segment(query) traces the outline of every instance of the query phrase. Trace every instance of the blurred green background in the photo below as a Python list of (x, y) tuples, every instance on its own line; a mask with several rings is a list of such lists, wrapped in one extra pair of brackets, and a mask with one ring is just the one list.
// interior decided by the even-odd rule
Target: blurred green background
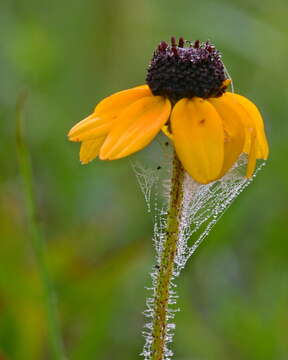
[(0, 358), (5, 360), (52, 359), (47, 342), (47, 331), (42, 300), (42, 290), (28, 232), (22, 186), (15, 148), (15, 104), (20, 92), (27, 89), (29, 94), (25, 112), (27, 138), (32, 156), (39, 213), (47, 240), (51, 273), (57, 290), (60, 318), (65, 345), (69, 359), (129, 360), (137, 359), (144, 341), (141, 335), (146, 287), (150, 285), (149, 272), (153, 263), (152, 222), (128, 159), (109, 163), (97, 161), (82, 167), (78, 160), (79, 145), (66, 141), (66, 133), (72, 125), (90, 113), (100, 99), (114, 92), (144, 83), (145, 71), (153, 50), (160, 40), (169, 40), (171, 35), (188, 39), (210, 39), (223, 52), (223, 58), (233, 78), (236, 90), (256, 101), (264, 116), (271, 149), (271, 157), (252, 185), (239, 197), (190, 261), (178, 282), (180, 312), (177, 316), (177, 327), (173, 349), (178, 360), (283, 360), (288, 359), (288, 245), (287, 226), (288, 204), (287, 78), (288, 38), (287, 19), (288, 5), (286, 0), (183, 1), (161, 0), (105, 0), (71, 1), (2, 0), (0, 6), (0, 122), (1, 126), (0, 157)]

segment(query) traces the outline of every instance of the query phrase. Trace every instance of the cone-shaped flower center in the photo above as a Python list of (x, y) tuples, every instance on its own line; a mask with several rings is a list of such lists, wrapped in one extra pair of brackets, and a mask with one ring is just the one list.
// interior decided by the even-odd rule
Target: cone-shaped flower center
[(148, 69), (146, 81), (154, 95), (168, 96), (173, 102), (183, 98), (191, 98), (195, 96), (204, 98), (220, 96), (225, 90), (223, 83), (227, 78), (223, 64), (221, 60), (221, 56), (216, 48), (208, 42), (202, 44), (198, 40), (193, 44), (184, 41), (181, 37), (177, 45), (174, 36), (171, 41), (171, 46), (165, 42), (161, 42), (155, 51)]

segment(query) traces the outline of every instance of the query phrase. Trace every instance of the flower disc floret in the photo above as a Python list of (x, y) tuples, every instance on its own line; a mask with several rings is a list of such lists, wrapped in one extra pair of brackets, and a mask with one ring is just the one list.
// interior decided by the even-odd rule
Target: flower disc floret
[(196, 41), (192, 44), (184, 41), (181, 37), (177, 45), (173, 36), (169, 46), (165, 41), (160, 43), (154, 54), (148, 69), (146, 80), (149, 87), (154, 95), (166, 96), (175, 102), (182, 98), (190, 98), (195, 97), (208, 98), (214, 96), (220, 96), (223, 92), (223, 82), (227, 79), (219, 51), (209, 42), (203, 43)]

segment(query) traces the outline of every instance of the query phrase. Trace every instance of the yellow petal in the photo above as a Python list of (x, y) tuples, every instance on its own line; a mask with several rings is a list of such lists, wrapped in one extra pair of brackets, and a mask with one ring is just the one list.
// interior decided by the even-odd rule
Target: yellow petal
[(170, 131), (169, 127), (166, 123), (162, 128), (163, 129), (161, 129), (164, 134), (171, 140), (173, 140), (173, 136), (171, 132)]
[(209, 101), (214, 107), (218, 113), (221, 118), (223, 124), (224, 132), (224, 161), (220, 176), (221, 177), (228, 171), (237, 160), (240, 154), (242, 153), (244, 144), (245, 136), (244, 126), (241, 120), (241, 114), (239, 114), (239, 110), (234, 105), (228, 98), (221, 96), (222, 97), (208, 99)]
[(70, 141), (82, 141), (89, 140), (106, 135), (111, 128), (112, 120), (104, 117), (97, 117), (94, 112), (93, 114), (89, 116), (75, 125), (69, 132), (68, 135)]
[(82, 164), (86, 164), (88, 163), (97, 157), (99, 153), (99, 151), (105, 139), (105, 137), (99, 137), (99, 138), (92, 140), (83, 141), (81, 144), (80, 151), (80, 160)]
[(193, 179), (200, 183), (206, 184), (219, 178), (221, 170), (223, 166), (224, 152), (224, 133), (221, 119), (214, 107), (206, 100), (197, 97), (190, 99), (183, 99), (177, 102), (172, 112), (171, 120), (172, 132), (174, 140), (176, 152), (185, 169)]
[(231, 79), (225, 79), (222, 83), (221, 87), (220, 88), (220, 89), (224, 89), (225, 88), (226, 89), (231, 83), (232, 82)]
[(255, 137), (256, 157), (267, 160), (269, 153), (269, 148), (266, 137), (265, 133), (264, 124), (262, 117), (256, 105), (246, 98), (238, 94), (227, 92), (222, 96), (231, 99), (229, 100), (235, 103), (238, 103), (242, 109), (243, 114), (242, 119), (246, 128), (246, 140), (244, 148), (244, 152), (249, 153), (251, 145), (252, 138), (251, 137), (252, 133), (252, 129), (255, 129)]
[(95, 108), (95, 115), (101, 116), (118, 117), (120, 112), (132, 103), (138, 100), (143, 97), (150, 96), (152, 95), (150, 88), (146, 85), (142, 85), (115, 93), (114, 94), (103, 99)]
[(101, 149), (99, 157), (103, 160), (107, 159), (111, 160), (121, 158), (140, 150), (150, 143), (168, 119), (171, 111), (171, 105), (169, 100), (159, 96), (148, 96), (135, 102), (123, 111), (117, 122), (108, 135)]
[(94, 113), (78, 123), (72, 128), (68, 134), (69, 140), (74, 141), (82, 141), (96, 138), (104, 135), (108, 133), (114, 123), (120, 115), (122, 111), (134, 102), (142, 98), (143, 97), (151, 95), (151, 91), (147, 85), (141, 86), (118, 92), (102, 100), (96, 107)]
[(253, 174), (256, 166), (256, 160), (257, 156), (256, 149), (257, 151), (256, 142), (256, 133), (253, 129), (251, 136), (251, 144), (249, 154), (247, 167), (246, 172), (246, 177), (248, 178), (252, 177)]

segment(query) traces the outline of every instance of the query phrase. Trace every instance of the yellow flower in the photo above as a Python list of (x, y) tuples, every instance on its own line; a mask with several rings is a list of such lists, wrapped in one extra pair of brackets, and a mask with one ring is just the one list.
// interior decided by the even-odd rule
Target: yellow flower
[(246, 176), (251, 177), (255, 169), (257, 159), (267, 159), (269, 151), (262, 118), (258, 109), (251, 101), (241, 95), (225, 91), (229, 84), (219, 52), (208, 41), (202, 45), (199, 41), (184, 47), (184, 40), (180, 37), (178, 45), (173, 37), (171, 46), (162, 41), (154, 53), (146, 78), (147, 84), (118, 92), (106, 98), (99, 103), (92, 114), (75, 125), (68, 134), (70, 141), (81, 141), (80, 160), (84, 165), (98, 156), (102, 160), (113, 160), (123, 158), (144, 148), (152, 141), (161, 130), (169, 137), (183, 166), (193, 179), (200, 183), (205, 184), (220, 178), (232, 167), (241, 153), (246, 153), (248, 157)]

